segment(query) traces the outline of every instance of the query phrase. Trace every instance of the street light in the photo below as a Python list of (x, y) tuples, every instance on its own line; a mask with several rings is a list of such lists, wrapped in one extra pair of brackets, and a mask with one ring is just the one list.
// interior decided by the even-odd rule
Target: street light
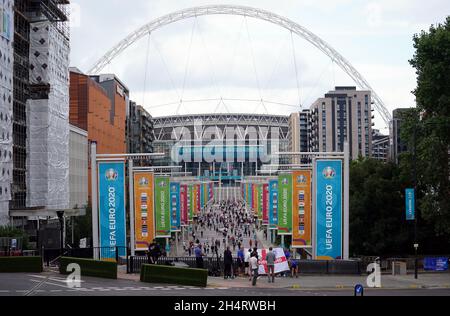
[(64, 245), (64, 237), (63, 239), (64, 231), (64, 211), (57, 211), (56, 213), (58, 217), (60, 226), (60, 253), (61, 257), (63, 255)]

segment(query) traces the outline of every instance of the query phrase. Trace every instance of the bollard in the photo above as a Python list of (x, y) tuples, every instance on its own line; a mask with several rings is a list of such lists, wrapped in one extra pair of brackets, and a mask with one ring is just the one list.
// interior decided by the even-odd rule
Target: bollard
[(354, 289), (354, 295), (355, 297), (358, 296), (358, 293), (361, 297), (364, 296), (364, 288), (361, 284), (357, 284)]

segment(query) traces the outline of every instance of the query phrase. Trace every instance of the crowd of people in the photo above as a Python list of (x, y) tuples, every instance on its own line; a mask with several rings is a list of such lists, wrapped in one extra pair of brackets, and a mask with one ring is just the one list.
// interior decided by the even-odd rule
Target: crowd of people
[(250, 239), (250, 247), (253, 243), (257, 247), (258, 244), (256, 236), (256, 223), (255, 219), (246, 209), (243, 203), (237, 202), (223, 202), (217, 206), (212, 206), (205, 209), (194, 222), (192, 231), (190, 233), (190, 242), (183, 241), (183, 249), (186, 255), (190, 256), (195, 255), (195, 249), (200, 248), (206, 256), (224, 256), (227, 247), (234, 252), (245, 246), (243, 241)]
[[(261, 259), (258, 253), (258, 246), (263, 246), (258, 244), (257, 232), (258, 228), (257, 222), (252, 214), (248, 212), (243, 202), (225, 201), (217, 205), (208, 207), (200, 214), (193, 223), (192, 228), (189, 234), (189, 241), (182, 241), (184, 255), (190, 256), (195, 256), (196, 264), (196, 268), (204, 268), (204, 257), (214, 257), (223, 262), (224, 271), (223, 275), (225, 279), (231, 279), (237, 276), (247, 276), (254, 286), (258, 278), (258, 271)], [(268, 282), (275, 282), (275, 266), (276, 256), (271, 247), (265, 257), (268, 270)], [(149, 263), (156, 263), (162, 252), (158, 244), (154, 242), (150, 245), (148, 255), (149, 259)], [(288, 249), (285, 249), (285, 255), (287, 260), (293, 277), (298, 275), (298, 264), (297, 260), (293, 259)], [(287, 276), (283, 272), (280, 276)]]

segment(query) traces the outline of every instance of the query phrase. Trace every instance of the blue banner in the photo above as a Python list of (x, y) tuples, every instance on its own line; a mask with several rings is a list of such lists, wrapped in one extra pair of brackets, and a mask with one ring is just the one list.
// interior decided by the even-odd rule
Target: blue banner
[(413, 189), (406, 189), (405, 191), (405, 195), (406, 215), (406, 220), (410, 221), (411, 220), (415, 220), (415, 190)]
[(342, 160), (318, 160), (316, 163), (316, 244), (316, 255), (317, 259), (327, 260), (342, 259), (342, 203), (343, 199), (342, 192)]
[[(98, 166), (99, 213), (100, 241), (100, 247), (104, 248), (101, 252), (101, 259), (111, 260), (115, 260), (115, 246), (119, 247), (119, 256), (126, 256), (126, 226), (125, 203), (125, 162), (101, 162)], [(107, 251), (108, 247), (111, 250)]]
[(202, 210), (205, 206), (205, 184), (201, 184), (200, 187), (200, 204)]
[(273, 180), (269, 181), (269, 198), (268, 196), (269, 202), (269, 229), (274, 230), (276, 230), (278, 225), (278, 180)]
[(425, 258), (424, 259), (424, 270), (429, 271), (447, 271), (448, 269), (448, 258), (443, 257), (433, 258), (427, 257)]
[(181, 217), (180, 196), (180, 183), (170, 183), (170, 187), (171, 213), (171, 232), (176, 232), (181, 231)]

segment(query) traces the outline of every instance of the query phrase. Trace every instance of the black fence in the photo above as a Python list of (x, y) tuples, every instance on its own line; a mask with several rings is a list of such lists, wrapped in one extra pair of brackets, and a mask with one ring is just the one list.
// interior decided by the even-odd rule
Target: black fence
[[(309, 260), (298, 260), (298, 274), (318, 274), (351, 275), (360, 275), (365, 272), (365, 268), (360, 260), (350, 261), (339, 260), (331, 261)], [(195, 257), (162, 257), (158, 259), (157, 264), (164, 265), (185, 266), (191, 268), (196, 268), (196, 261)], [(223, 258), (211, 257), (203, 258), (204, 264), (204, 268), (208, 270), (210, 276), (223, 276), (224, 267)], [(128, 258), (127, 273), (139, 273), (142, 265), (148, 263), (148, 258), (144, 256), (131, 256)], [(238, 268), (237, 258), (233, 258), (233, 269), (234, 275), (237, 275), (239, 267)]]
[(43, 248), (40, 253), (42, 255), (44, 262), (47, 266), (56, 265), (58, 264), (58, 259), (63, 256), (64, 257), (69, 257), (87, 259), (92, 259), (97, 258), (101, 260), (109, 260), (117, 262), (120, 265), (127, 265), (127, 257), (130, 253), (126, 247), (98, 247), (94, 248), (90, 248), (65, 248), (61, 253), (61, 249), (47, 249)]
[[(381, 271), (385, 273), (392, 273), (392, 267), (394, 262), (402, 262), (406, 263), (406, 267), (408, 271), (414, 271), (416, 262), (416, 257), (384, 257), (366, 256), (358, 257), (354, 259), (361, 262), (362, 272), (365, 273), (366, 269), (369, 264), (378, 261), (380, 265)], [(426, 257), (439, 257), (450, 258), (450, 255), (422, 255), (417, 257), (417, 267), (419, 271), (424, 271), (424, 262)]]
[[(157, 264), (162, 265), (178, 266), (182, 267), (197, 268), (197, 263), (195, 257), (160, 257), (157, 262)], [(203, 268), (207, 269), (210, 276), (222, 276), (224, 269), (224, 264), (222, 258), (212, 257), (203, 257)], [(127, 269), (127, 273), (140, 273), (141, 268), (143, 264), (149, 263), (148, 256), (129, 256), (128, 259)], [(234, 274), (237, 274), (238, 268), (237, 258), (234, 258), (232, 267), (233, 267)]]

